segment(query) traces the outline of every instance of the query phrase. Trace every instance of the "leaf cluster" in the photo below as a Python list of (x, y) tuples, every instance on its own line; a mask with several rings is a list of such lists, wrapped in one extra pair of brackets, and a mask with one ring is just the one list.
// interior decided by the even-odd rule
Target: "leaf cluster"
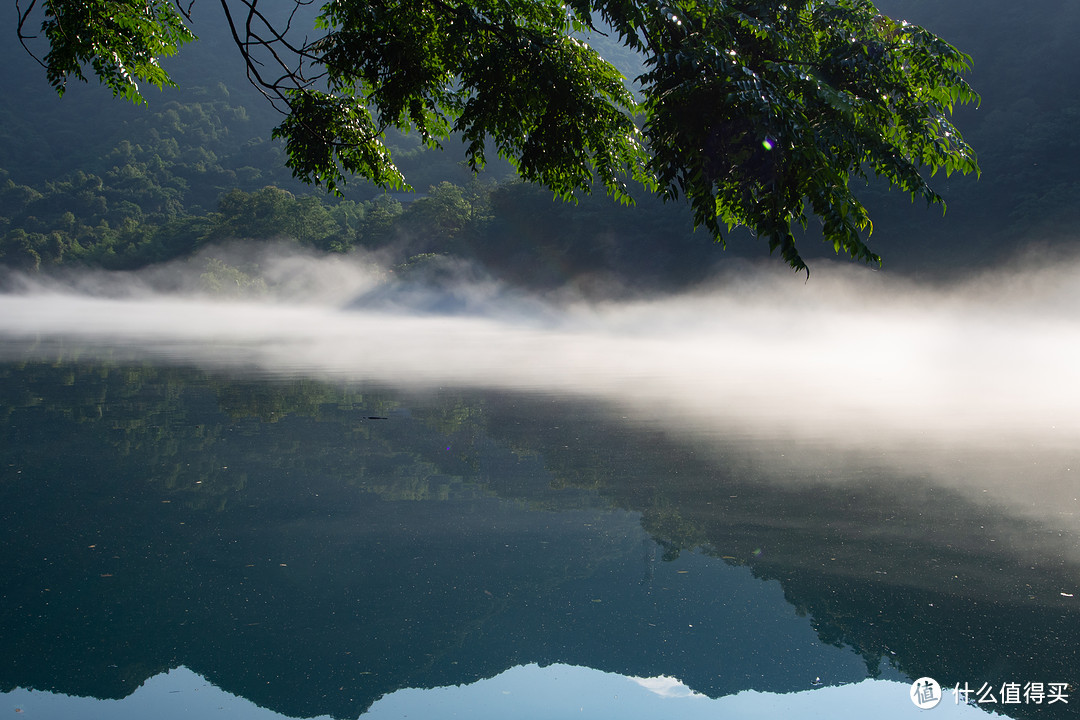
[[(598, 186), (622, 202), (631, 203), (629, 181), (667, 200), (687, 199), (694, 222), (721, 242), (732, 227), (747, 226), (795, 269), (807, 269), (794, 235), (817, 215), (824, 238), (838, 252), (867, 262), (881, 262), (864, 240), (872, 228), (868, 212), (849, 184), (877, 175), (905, 193), (944, 205), (926, 179), (938, 171), (979, 172), (975, 156), (949, 119), (956, 104), (979, 99), (963, 77), (972, 59), (922, 28), (881, 15), (869, 0), (666, 0), (327, 0), (313, 21), (316, 36), (294, 37), (306, 0), (300, 0), (278, 24), (252, 0), (235, 0), (239, 14), (222, 4), (251, 79), (286, 113), (274, 136), (285, 140), (288, 165), (296, 177), (338, 193), (349, 178), (359, 174), (386, 188), (409, 188), (385, 141), (389, 128), (416, 133), (424, 144), (438, 148), (450, 136), (464, 137), (467, 165), (478, 171), (493, 153), (512, 162), (523, 179), (545, 186), (564, 199), (574, 199)], [(48, 0), (44, 26), (52, 48), (46, 59), (50, 80), (62, 91), (62, 78), (81, 75), (80, 63), (88, 62), (117, 95), (135, 93), (134, 77), (164, 83), (153, 58), (173, 52), (190, 37), (177, 11), (162, 1), (107, 3), (120, 9), (106, 22), (99, 15), (105, 0)], [(635, 96), (625, 76), (588, 44), (587, 37), (610, 33), (644, 61)]]
[(922, 28), (881, 16), (868, 0), (787, 3), (702, 1), (682, 3), (650, 27), (651, 47), (663, 49), (649, 56), (643, 81), (647, 119), (644, 129), (652, 155), (650, 165), (665, 197), (687, 196), (696, 222), (720, 239), (724, 226), (749, 226), (794, 268), (807, 269), (795, 243), (794, 226), (807, 227), (808, 210), (821, 219), (823, 236), (837, 251), (865, 261), (881, 262), (861, 237), (870, 227), (870, 217), (849, 186), (850, 179), (879, 175), (907, 193), (937, 204), (943, 201), (929, 186), (922, 169), (970, 172), (978, 170), (974, 153), (947, 118), (955, 103), (978, 99), (961, 76), (972, 60)]
[(561, 2), (449, 2), (441, 0), (379, 0), (364, 3), (336, 0), (324, 6), (318, 23), (327, 33), (310, 47), (325, 72), (325, 88), (300, 87), (288, 93), (289, 115), (276, 133), (286, 139), (291, 166), (299, 177), (335, 188), (350, 174), (361, 174), (392, 188), (407, 186), (382, 144), (383, 134), (389, 126), (417, 132), (424, 143), (435, 147), (452, 134), (465, 138), (466, 158), (473, 170), (483, 168), (493, 145), (495, 154), (511, 161), (524, 179), (541, 183), (566, 199), (598, 182), (617, 197), (625, 197), (623, 175), (643, 177), (644, 151), (633, 115), (635, 101), (617, 70), (571, 33), (580, 24)]
[[(160, 87), (174, 85), (168, 74), (159, 63), (159, 58), (172, 56), (186, 43), (197, 39), (186, 26), (179, 10), (168, 0), (41, 0), (42, 21), (40, 28), (50, 47), (42, 62), (49, 82), (59, 94), (63, 95), (70, 77), (86, 83), (84, 68), (88, 64), (97, 77), (117, 96), (139, 103), (145, 102), (139, 90), (139, 80)], [(24, 44), (38, 36), (29, 34), (27, 25), (39, 1), (31, 0), (25, 10), (16, 2), (19, 13), (19, 39)]]
[[(881, 15), (869, 0), (779, 2), (692, 0), (657, 5), (619, 0), (565, 5), (540, 2), (356, 2), (336, 0), (325, 7), (320, 22), (331, 32), (318, 44), (330, 80), (328, 93), (304, 90), (280, 133), (287, 138), (307, 137), (304, 127), (335, 142), (313, 153), (310, 146), (290, 141), (290, 159), (300, 176), (337, 182), (343, 169), (403, 185), (384, 154), (377, 164), (355, 154), (380, 148), (377, 137), (385, 126), (413, 128), (431, 145), (455, 131), (465, 136), (470, 164), (482, 167), (488, 140), (515, 163), (521, 175), (568, 199), (598, 183), (619, 199), (629, 200), (621, 178), (634, 178), (666, 199), (688, 198), (695, 222), (720, 240), (734, 226), (749, 227), (796, 270), (807, 267), (795, 243), (795, 228), (806, 228), (810, 213), (820, 218), (822, 233), (836, 251), (864, 261), (881, 262), (862, 237), (872, 228), (868, 212), (850, 188), (850, 179), (878, 175), (913, 197), (944, 204), (925, 178), (938, 170), (978, 172), (975, 155), (948, 118), (956, 104), (978, 100), (962, 76), (972, 60), (926, 30)], [(644, 55), (640, 107), (626, 89), (620, 73), (571, 33), (592, 30), (595, 16), (614, 31), (624, 44)], [(363, 128), (352, 136), (305, 109), (313, 96), (321, 99), (320, 112), (341, 102), (345, 106), (324, 116), (349, 120), (341, 128)]]

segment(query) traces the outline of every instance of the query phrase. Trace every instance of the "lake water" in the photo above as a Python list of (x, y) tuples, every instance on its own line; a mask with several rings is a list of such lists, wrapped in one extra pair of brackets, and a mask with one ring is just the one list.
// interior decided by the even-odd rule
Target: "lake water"
[(1073, 717), (1080, 714), (1080, 409), (1080, 330), (1067, 302), (1077, 294), (1069, 275), (1046, 271), (956, 293), (839, 276), (794, 283), (765, 274), (756, 283), (675, 298), (606, 305), (529, 305), (522, 297), (486, 296), (476, 312), (450, 315), (357, 307), (334, 300), (227, 303), (183, 296), (104, 296), (61, 287), (0, 296), (0, 564), (0, 689), (5, 709), (38, 718), (235, 717), (523, 717), (916, 717), (912, 681), (930, 676), (943, 688), (935, 716)]

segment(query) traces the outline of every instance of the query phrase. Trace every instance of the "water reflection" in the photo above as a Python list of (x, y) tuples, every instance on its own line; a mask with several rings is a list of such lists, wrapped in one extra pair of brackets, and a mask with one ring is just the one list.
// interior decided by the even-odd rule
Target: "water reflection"
[[(425, 308), (374, 309), (298, 289), (326, 278), (326, 266), (277, 265), (279, 298), (260, 304), (161, 294), (109, 275), (91, 296), (76, 282), (0, 298), (0, 565), (0, 691), (21, 687), (103, 698), (126, 698), (146, 681), (183, 665), (223, 690), (287, 716), (354, 718), (396, 691), (472, 684), (520, 666), (574, 665), (624, 677), (671, 677), (711, 699), (751, 692), (819, 694), (857, 681), (932, 676), (947, 687), (1059, 682), (1074, 695), (1080, 666), (1080, 457), (1080, 327), (1071, 311), (1079, 294), (1074, 262), (938, 289), (880, 277), (817, 273), (812, 285), (752, 271), (698, 294), (615, 304), (548, 303), (500, 294), (477, 296), (472, 315), (442, 316)], [(1080, 702), (993, 704), (1011, 716), (1069, 717)], [(327, 288), (359, 287), (342, 258)]]
[[(747, 690), (790, 693), (877, 677), (905, 680), (929, 674), (945, 685), (1077, 681), (1076, 537), (1065, 528), (956, 491), (927, 475), (819, 446), (777, 446), (773, 437), (720, 438), (690, 433), (574, 397), (485, 391), (401, 392), (381, 385), (274, 378), (148, 363), (54, 360), (0, 366), (4, 400), (0, 449), (3, 567), (0, 689), (28, 688), (104, 698), (126, 698), (150, 677), (183, 665), (228, 692), (288, 716), (356, 718), (389, 692), (475, 683), (521, 665), (569, 664), (634, 678), (671, 677), (709, 697), (730, 697)], [(1068, 716), (1074, 705), (1004, 707), (1011, 716)], [(790, 463), (777, 457), (793, 453), (814, 462)]]
[[(365, 720), (401, 720), (418, 717), (467, 717), (479, 720), (501, 720), (508, 717), (539, 720), (556, 717), (622, 718), (632, 720), (671, 716), (689, 720), (712, 720), (719, 717), (736, 717), (748, 720), (782, 717), (825, 720), (843, 714), (862, 716), (871, 714), (884, 720), (921, 717), (921, 711), (903, 700), (910, 688), (907, 683), (877, 680), (786, 695), (750, 691), (716, 699), (697, 694), (672, 677), (633, 678), (567, 665), (513, 667), (495, 677), (467, 685), (424, 690), (402, 689), (378, 699), (364, 716)], [(220, 690), (184, 667), (148, 679), (139, 689), (123, 700), (105, 701), (32, 691), (14, 691), (3, 696), (17, 711), (41, 718), (84, 717), (108, 717), (114, 720), (130, 720), (152, 716), (165, 720), (195, 717), (227, 717), (237, 720), (282, 720), (287, 717)], [(951, 703), (948, 698), (934, 711), (937, 718), (985, 717), (984, 713), (968, 705)]]

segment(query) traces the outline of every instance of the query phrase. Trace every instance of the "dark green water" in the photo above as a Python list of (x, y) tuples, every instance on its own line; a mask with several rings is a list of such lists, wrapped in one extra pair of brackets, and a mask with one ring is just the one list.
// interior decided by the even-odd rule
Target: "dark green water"
[[(743, 691), (814, 694), (872, 678), (902, 682), (890, 704), (851, 712), (913, 712), (906, 684), (928, 675), (946, 687), (1063, 682), (1070, 702), (978, 704), (1014, 717), (1073, 717), (1080, 706), (1080, 558), (1076, 534), (893, 463), (867, 461), (816, 447), (778, 446), (776, 438), (709, 439), (582, 399), (536, 392), (418, 390), (127, 360), (78, 359), (5, 361), (0, 372), (0, 691), (33, 690), (104, 699), (128, 697), (149, 679), (182, 666), (225, 691), (287, 717), (357, 718), (394, 691), (466, 685), (518, 668), (577, 667), (637, 678), (669, 677), (710, 698), (730, 698)], [(30, 717), (34, 700), (12, 694), (8, 704)], [(627, 716), (611, 704), (592, 716)], [(162, 712), (181, 693), (160, 698)]]

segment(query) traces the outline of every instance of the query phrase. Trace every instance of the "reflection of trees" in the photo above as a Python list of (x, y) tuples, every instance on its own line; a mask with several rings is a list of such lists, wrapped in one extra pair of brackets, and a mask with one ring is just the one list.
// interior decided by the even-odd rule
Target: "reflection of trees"
[(668, 504), (659, 498), (654, 505), (642, 511), (642, 527), (664, 547), (663, 560), (674, 560), (682, 550), (692, 549), (706, 545), (704, 530), (697, 524), (684, 518), (680, 513), (679, 509)]
[[(278, 382), (267, 382), (240, 378), (212, 384), (219, 408), (232, 420), (249, 417), (258, 419), (264, 422), (275, 422), (290, 415), (319, 417), (324, 406), (332, 406), (345, 409), (360, 409), (364, 404), (363, 394), (336, 388), (324, 383), (301, 379)], [(377, 401), (371, 412), (385, 413), (387, 409), (382, 401)]]
[[(862, 656), (872, 676), (889, 662), (911, 677), (930, 675), (950, 686), (957, 682), (1076, 682), (1080, 663), (1080, 610), (1060, 595), (1080, 570), (1065, 559), (1076, 540), (1012, 517), (920, 480), (849, 466), (840, 457), (831, 471), (849, 478), (820, 485), (811, 477), (776, 478), (767, 471), (770, 449), (745, 438), (704, 448), (670, 436), (661, 427), (619, 426), (598, 410), (560, 407), (557, 419), (544, 402), (522, 408), (519, 400), (511, 422), (493, 416), (488, 430), (514, 444), (531, 443), (561, 484), (592, 488), (617, 507), (640, 512), (642, 526), (663, 548), (667, 561), (692, 548), (750, 568), (758, 579), (780, 581), (789, 604), (808, 616), (823, 643), (852, 648)], [(1033, 714), (1036, 707), (1006, 707), (1010, 715)], [(1040, 556), (1046, 547), (1059, 549), (1059, 557)], [(1020, 539), (1015, 546), (994, 539)]]
[[(604, 512), (609, 506), (633, 511), (669, 560), (692, 548), (782, 584), (787, 602), (810, 619), (822, 642), (854, 648), (873, 673), (888, 661), (910, 674), (952, 682), (1071, 681), (1077, 659), (1076, 614), (1057, 593), (1070, 568), (1047, 569), (984, 541), (989, 536), (1023, 536), (1033, 529), (902, 478), (864, 476), (832, 486), (776, 482), (756, 467), (750, 445), (701, 449), (656, 427), (613, 422), (603, 408), (452, 391), (417, 398), (306, 380), (253, 380), (186, 369), (101, 363), (59, 362), (0, 366), (5, 405), (0, 420), (0, 539), (15, 551), (3, 556), (1, 682), (90, 694), (129, 692), (150, 674), (182, 662), (258, 702), (294, 713), (355, 715), (381, 693), (407, 685), (457, 684), (497, 673), (512, 662), (578, 660), (629, 674), (670, 673), (659, 648), (677, 647), (686, 656), (685, 679), (707, 693), (735, 691), (701, 668), (714, 662), (715, 647), (698, 646), (663, 623), (686, 611), (673, 596), (647, 594), (634, 606), (626, 585), (651, 586), (655, 566), (628, 532), (626, 514)], [(623, 568), (622, 576), (592, 577), (604, 561)], [(48, 637), (40, 658), (11, 649), (39, 645)], [(330, 688), (346, 687), (348, 697), (313, 697)], [(101, 657), (117, 658), (115, 671), (99, 667)]]
[(0, 423), (0, 467), (15, 470), (0, 486), (0, 542), (16, 551), (4, 556), (0, 687), (22, 686), (101, 696), (125, 696), (149, 675), (183, 662), (229, 690), (295, 715), (333, 714), (353, 718), (380, 694), (405, 686), (452, 684), (500, 673), (520, 647), (449, 661), (498, 614), (517, 612), (561, 584), (591, 573), (597, 562), (621, 552), (622, 532), (594, 539), (603, 512), (589, 508), (551, 518), (489, 496), (487, 474), (513, 464), (519, 487), (515, 497), (545, 496), (549, 479), (536, 460), (522, 467), (480, 433), (483, 406), (452, 395), (400, 410), (387, 395), (294, 380), (258, 383), (178, 368), (82, 363), (4, 365), (0, 383), (16, 400)]
[(460, 402), (439, 404), (418, 413), (422, 423), (401, 424), (390, 417), (399, 403), (389, 397), (302, 379), (264, 381), (209, 375), (189, 368), (66, 362), (55, 364), (29, 364), (0, 366), (0, 379), (10, 400), (3, 407), (12, 441), (6, 445), (21, 464), (33, 456), (91, 456), (115, 478), (137, 473), (138, 479), (197, 507), (217, 507), (249, 481), (238, 459), (257, 457), (261, 424), (285, 422), (274, 452), (262, 455), (262, 461), (281, 472), (318, 472), (389, 500), (446, 497), (450, 486), (477, 472), (468, 450), (476, 440), (475, 409)]

